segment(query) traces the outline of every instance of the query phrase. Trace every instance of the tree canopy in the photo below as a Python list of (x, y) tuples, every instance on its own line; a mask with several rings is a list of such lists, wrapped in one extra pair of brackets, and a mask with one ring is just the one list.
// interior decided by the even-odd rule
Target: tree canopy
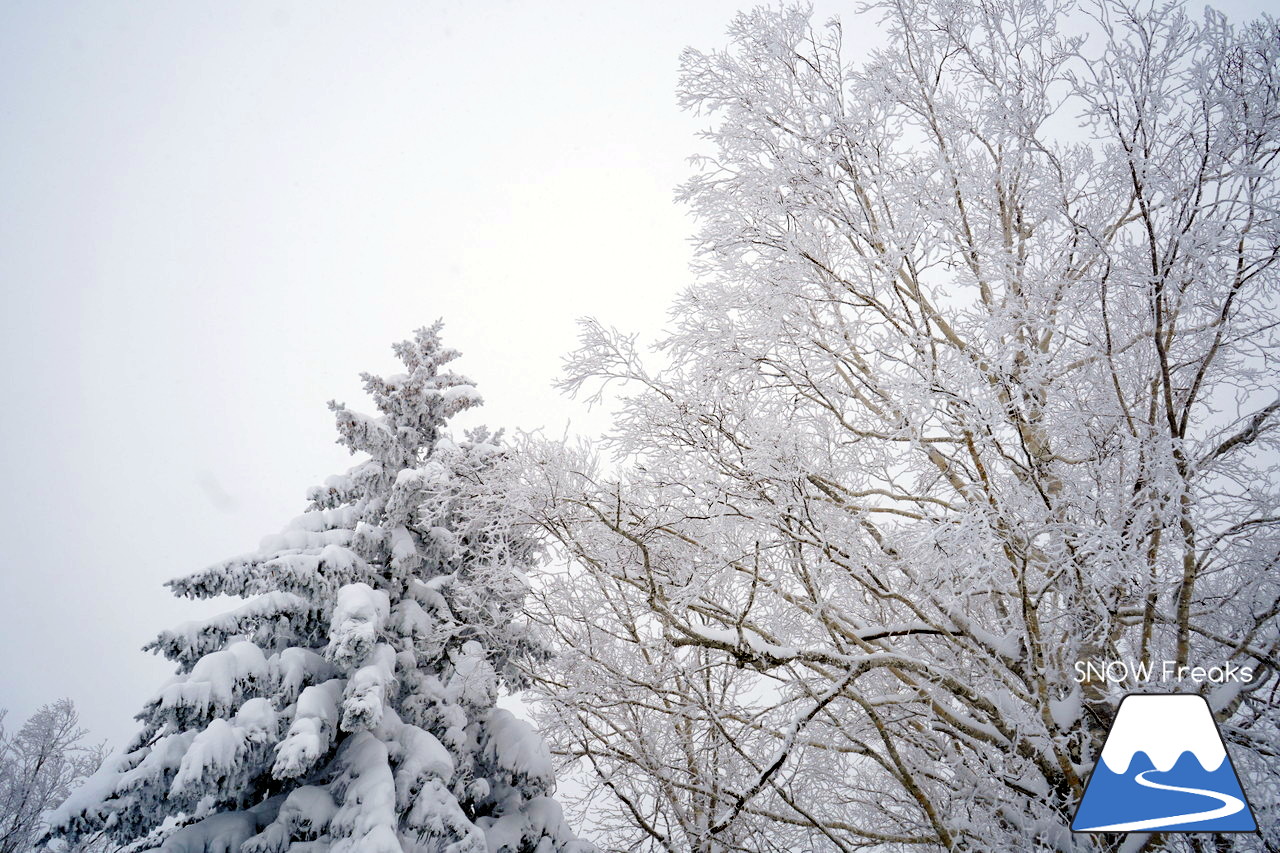
[[(758, 9), (735, 18), (726, 50), (684, 54), (680, 101), (711, 122), (700, 170), (681, 193), (700, 221), (698, 280), (676, 303), (653, 357), (633, 337), (588, 320), (564, 385), (589, 397), (621, 382), (619, 411), (606, 445), (617, 464), (548, 443), (525, 476), (532, 514), (572, 562), (562, 581), (539, 588), (540, 623), (566, 651), (543, 681), (544, 727), (558, 752), (583, 759), (598, 783), (588, 810), (629, 849), (720, 851), (1113, 849), (1112, 839), (1071, 834), (1068, 826), (1119, 701), (1127, 690), (1197, 690), (1212, 704), (1265, 834), (1222, 840), (1244, 850), (1279, 844), (1276, 675), (1280, 597), (1275, 384), (1280, 130), (1280, 27), (1270, 18), (1236, 27), (1213, 11), (1194, 21), (1180, 5), (1070, 4), (1041, 0), (988, 3), (891, 0), (870, 4), (888, 36), (884, 49), (848, 57), (840, 23), (815, 24), (805, 9)], [(1119, 682), (1076, 676), (1079, 661), (1249, 668), (1252, 679)], [(1185, 849), (1186, 839), (1135, 836), (1133, 847)]]

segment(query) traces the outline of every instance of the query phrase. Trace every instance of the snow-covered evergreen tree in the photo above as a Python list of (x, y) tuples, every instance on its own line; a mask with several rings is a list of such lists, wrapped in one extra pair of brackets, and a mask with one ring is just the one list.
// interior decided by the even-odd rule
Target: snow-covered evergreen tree
[(178, 664), (178, 673), (141, 711), (142, 729), (120, 758), (111, 761), (51, 817), (54, 834), (73, 839), (102, 827), (133, 850), (158, 849), (167, 853), (319, 851), (373, 853), (579, 853), (594, 848), (573, 838), (550, 794), (554, 774), (548, 751), (534, 729), (494, 703), (502, 689), (523, 684), (515, 662), (538, 652), (515, 617), (526, 589), (520, 568), (531, 558), (532, 543), (513, 532), (501, 497), (484, 478), (502, 452), (498, 436), (478, 428), (456, 442), (444, 429), (447, 418), (482, 402), (468, 380), (442, 368), (459, 354), (440, 345), (438, 323), (393, 348), (408, 371), (389, 378), (361, 375), (381, 415), (372, 418), (333, 402), (341, 444), (370, 458), (310, 491), (308, 510), (254, 551), (169, 583), (175, 594), (195, 598), (236, 595), (246, 603), (220, 616), (164, 632), (149, 646)]

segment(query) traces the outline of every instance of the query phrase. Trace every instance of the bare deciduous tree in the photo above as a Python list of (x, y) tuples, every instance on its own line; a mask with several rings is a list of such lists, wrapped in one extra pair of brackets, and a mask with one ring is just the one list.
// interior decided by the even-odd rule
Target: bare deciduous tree
[(702, 221), (700, 283), (679, 299), (655, 369), (630, 337), (588, 322), (566, 386), (589, 393), (616, 379), (627, 387), (610, 441), (617, 469), (550, 444), (525, 475), (531, 513), (571, 563), (562, 583), (542, 584), (540, 622), (562, 648), (558, 676), (543, 680), (545, 730), (595, 775), (590, 808), (617, 850), (724, 851), (899, 849), (1191, 849), (1189, 836), (1073, 836), (1067, 828), (1120, 697), (1136, 685), (1075, 678), (1081, 660), (1250, 668), (1252, 679), (1162, 681), (1141, 689), (1201, 691), (1216, 711), (1264, 835), (1221, 836), (1220, 849), (1280, 846), (1277, 674), (1280, 538), (1275, 386), (1280, 128), (1280, 27), (1269, 18), (1236, 29), (1214, 12), (1195, 22), (1179, 7), (1100, 2), (1085, 7), (1088, 37), (1062, 32), (1072, 6), (1051, 0), (876, 2), (890, 46), (855, 63), (843, 57), (839, 23), (816, 29), (802, 10), (756, 11), (736, 18), (728, 51), (685, 54), (681, 96), (686, 107), (715, 117), (711, 154), (683, 194)]
[(87, 731), (79, 726), (78, 714), (71, 700), (64, 698), (40, 707), (15, 734), (7, 731), (2, 724), (7, 711), (0, 710), (0, 853), (25, 853), (32, 849), (42, 829), (42, 815), (62, 802), (76, 785), (98, 768), (106, 754), (105, 745), (84, 743)]

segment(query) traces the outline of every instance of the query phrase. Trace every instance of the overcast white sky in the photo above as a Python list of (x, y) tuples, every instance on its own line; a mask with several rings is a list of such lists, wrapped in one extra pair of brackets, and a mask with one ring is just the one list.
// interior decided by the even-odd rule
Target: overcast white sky
[[(210, 611), (170, 597), (162, 582), (247, 550), (303, 509), (305, 488), (352, 464), (338, 445), (324, 401), (334, 397), (367, 409), (356, 374), (396, 371), (389, 344), (439, 317), (488, 403), (480, 420), (495, 425), (562, 428), (580, 410), (550, 388), (583, 314), (641, 332), (657, 328), (670, 298), (688, 282), (690, 219), (671, 201), (705, 121), (678, 112), (674, 92), (682, 47), (719, 48), (739, 0), (636, 2), (140, 2), (127, 4), (0, 0), (0, 539), (0, 703), (15, 724), (43, 702), (70, 695), (95, 735), (119, 745), (136, 730), (131, 717), (171, 673), (168, 663), (138, 651), (159, 630)], [(1221, 5), (1237, 21), (1264, 8), (1242, 0)], [(823, 2), (818, 16), (853, 16), (853, 3)]]

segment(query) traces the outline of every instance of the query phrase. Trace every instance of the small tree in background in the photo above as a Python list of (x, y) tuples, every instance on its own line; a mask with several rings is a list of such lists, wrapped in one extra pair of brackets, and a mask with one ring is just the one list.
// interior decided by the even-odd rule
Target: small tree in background
[(498, 437), (478, 428), (456, 442), (444, 429), (447, 419), (482, 402), (469, 381), (442, 368), (459, 354), (440, 345), (438, 324), (394, 348), (407, 372), (391, 377), (361, 376), (381, 415), (369, 417), (332, 402), (341, 443), (369, 458), (310, 492), (310, 507), (280, 534), (266, 538), (257, 552), (231, 559), (169, 584), (177, 595), (200, 598), (230, 595), (248, 599), (242, 606), (215, 618), (164, 632), (149, 646), (178, 664), (179, 672), (142, 710), (143, 728), (130, 745), (52, 817), (54, 832), (72, 840), (100, 828), (137, 849), (274, 853), (291, 850), (374, 853), (552, 853), (591, 849), (573, 839), (549, 793), (553, 783), (550, 755), (531, 727), (494, 705), (501, 690), (523, 684), (514, 663), (536, 651), (515, 617), (526, 589), (520, 569), (531, 560), (531, 543), (512, 533), (504, 504), (485, 480), (492, 464), (503, 454)]
[(42, 814), (63, 802), (74, 787), (100, 766), (106, 752), (104, 744), (85, 744), (87, 731), (79, 726), (79, 717), (72, 700), (65, 698), (41, 707), (14, 734), (6, 730), (3, 723), (7, 712), (0, 709), (0, 853), (25, 853), (32, 848), (43, 827)]

